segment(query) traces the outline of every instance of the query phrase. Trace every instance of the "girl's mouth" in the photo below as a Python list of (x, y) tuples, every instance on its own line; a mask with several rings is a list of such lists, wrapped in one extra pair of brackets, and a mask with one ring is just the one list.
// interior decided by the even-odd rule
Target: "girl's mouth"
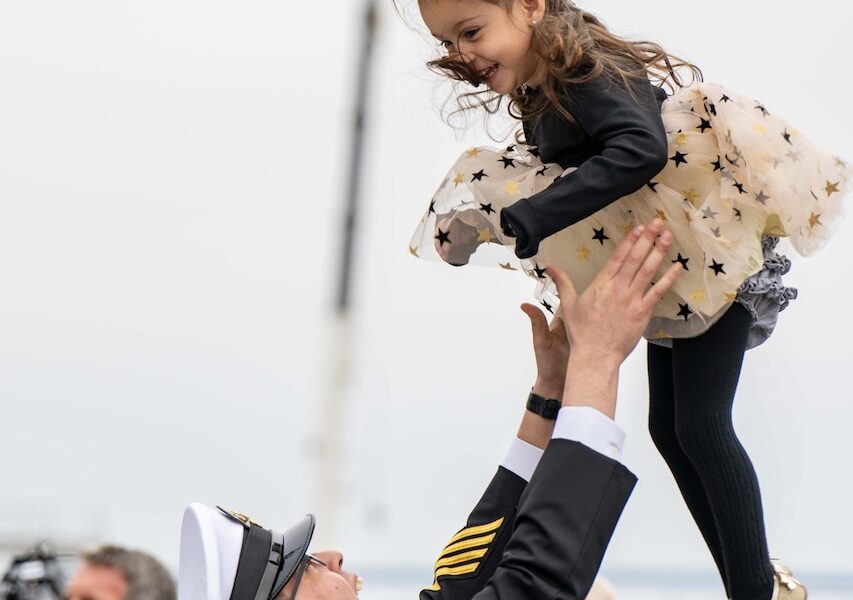
[(499, 68), (498, 63), (480, 71), (479, 76), (482, 81), (488, 84), (495, 74)]

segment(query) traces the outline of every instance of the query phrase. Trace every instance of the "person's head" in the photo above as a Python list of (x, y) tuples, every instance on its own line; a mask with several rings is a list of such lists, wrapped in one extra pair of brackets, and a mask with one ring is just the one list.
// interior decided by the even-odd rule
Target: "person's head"
[(230, 600), (234, 598), (262, 598), (266, 600), (356, 600), (362, 581), (354, 574), (343, 570), (343, 555), (333, 550), (309, 555), (308, 550), (314, 530), (315, 522), (313, 515), (307, 515), (282, 532), (264, 528), (243, 514), (194, 503), (186, 509), (182, 523), (178, 590), (181, 600)]
[[(509, 113), (517, 118), (535, 119), (552, 105), (571, 122), (574, 118), (560, 103), (565, 86), (605, 76), (630, 88), (630, 82), (650, 75), (674, 89), (684, 85), (677, 72), (680, 67), (688, 68), (694, 79), (701, 79), (701, 72), (697, 67), (667, 53), (658, 45), (650, 42), (626, 40), (611, 33), (601, 20), (568, 0), (417, 0), (421, 17), (427, 28), (438, 40), (440, 56), (428, 63), (428, 67), (454, 80), (475, 86), (477, 90), (462, 94), (459, 99), (462, 110), (480, 105), (491, 113), (499, 111), (503, 98), (509, 99)], [(533, 99), (521, 93), (522, 84), (539, 87), (542, 92)], [(393, 0), (402, 15), (402, 4), (407, 0)]]
[(145, 553), (114, 546), (104, 546), (82, 555), (82, 565), (73, 576), (64, 593), (65, 600), (176, 600), (175, 582), (165, 567), (153, 557)]

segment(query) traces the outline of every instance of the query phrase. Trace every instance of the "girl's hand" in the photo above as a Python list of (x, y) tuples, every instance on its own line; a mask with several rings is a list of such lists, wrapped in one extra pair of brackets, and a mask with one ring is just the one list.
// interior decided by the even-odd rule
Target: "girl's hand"
[(522, 304), (521, 309), (530, 318), (534, 351), (537, 369), (537, 377), (532, 391), (547, 398), (558, 399), (562, 398), (566, 375), (567, 365), (570, 353), (570, 347), (563, 320), (558, 316), (554, 318), (549, 325), (543, 312), (535, 306), (530, 304)]
[(462, 266), (468, 263), (470, 258), (479, 246), (486, 241), (494, 240), (491, 234), (491, 227), (488, 221), (474, 211), (467, 210), (458, 212), (454, 211), (446, 215), (440, 216), (436, 223), (434, 241), (436, 250), (441, 258), (446, 262), (454, 266)]

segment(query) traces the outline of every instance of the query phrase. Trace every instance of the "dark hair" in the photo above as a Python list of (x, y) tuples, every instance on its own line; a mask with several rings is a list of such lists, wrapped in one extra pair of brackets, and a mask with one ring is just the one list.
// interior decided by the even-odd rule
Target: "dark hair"
[(82, 557), (86, 564), (113, 569), (120, 572), (128, 584), (128, 590), (124, 600), (176, 600), (176, 592), (174, 580), (166, 568), (152, 556), (142, 552), (114, 546), (103, 546), (94, 550), (84, 553)]
[[(544, 77), (540, 93), (531, 98), (517, 90), (504, 95), (487, 90), (460, 93), (457, 98), (459, 108), (452, 115), (482, 106), (490, 114), (496, 114), (502, 106), (504, 98), (508, 99), (507, 111), (514, 118), (533, 122), (550, 108), (554, 108), (570, 123), (577, 122), (561, 101), (567, 88), (574, 84), (586, 83), (600, 77), (606, 77), (624, 85), (633, 96), (632, 82), (649, 79), (674, 91), (696, 81), (702, 81), (702, 71), (696, 66), (667, 52), (658, 44), (647, 41), (631, 41), (613, 34), (599, 18), (575, 5), (571, 0), (544, 0), (546, 9), (543, 18), (533, 29), (531, 48), (542, 60), (540, 68)], [(427, 62), (428, 68), (454, 81), (477, 86), (482, 81), (457, 54), (452, 53)], [(514, 0), (479, 0), (510, 9)], [(679, 74), (681, 70), (689, 71), (690, 77), (686, 84)], [(397, 0), (393, 0), (398, 12), (403, 15)]]

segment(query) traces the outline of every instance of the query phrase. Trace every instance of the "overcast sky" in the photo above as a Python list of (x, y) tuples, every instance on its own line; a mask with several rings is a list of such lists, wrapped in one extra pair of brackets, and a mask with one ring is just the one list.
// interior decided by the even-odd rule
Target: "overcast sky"
[[(176, 566), (181, 511), (190, 500), (234, 506), (273, 526), (312, 510), (311, 476), (318, 407), (332, 373), (330, 308), (341, 221), (360, 8), (356, 2), (86, 1), (0, 1), (0, 454), (0, 545), (17, 545), (42, 536), (73, 544), (106, 539), (152, 550)], [(342, 466), (347, 491), (340, 499), (345, 525), (334, 534), (353, 564), (421, 568), (427, 578), (435, 553), (467, 515), (513, 436), (533, 374), (526, 319), (516, 306), (531, 297), (534, 285), (522, 276), (488, 269), (457, 269), (412, 259), (405, 248), (429, 197), (464, 147), (490, 142), (480, 128), (460, 137), (438, 118), (442, 89), (422, 66), (436, 48), (383, 5), (369, 132), (355, 284), (351, 365)], [(850, 574), (852, 559), (848, 466), (851, 405), (853, 232), (848, 222), (822, 254), (796, 262), (787, 282), (801, 290), (769, 342), (748, 354), (736, 404), (736, 423), (760, 475), (772, 553), (802, 568)], [(621, 34), (652, 39), (703, 67), (706, 78), (755, 97), (833, 153), (853, 159), (853, 121), (850, 116), (853, 8), (829, 0), (696, 3), (587, 0), (581, 3)], [(710, 557), (645, 429), (647, 400), (643, 343), (623, 370), (618, 420), (629, 433), (624, 462), (641, 477), (604, 568), (711, 569)]]

